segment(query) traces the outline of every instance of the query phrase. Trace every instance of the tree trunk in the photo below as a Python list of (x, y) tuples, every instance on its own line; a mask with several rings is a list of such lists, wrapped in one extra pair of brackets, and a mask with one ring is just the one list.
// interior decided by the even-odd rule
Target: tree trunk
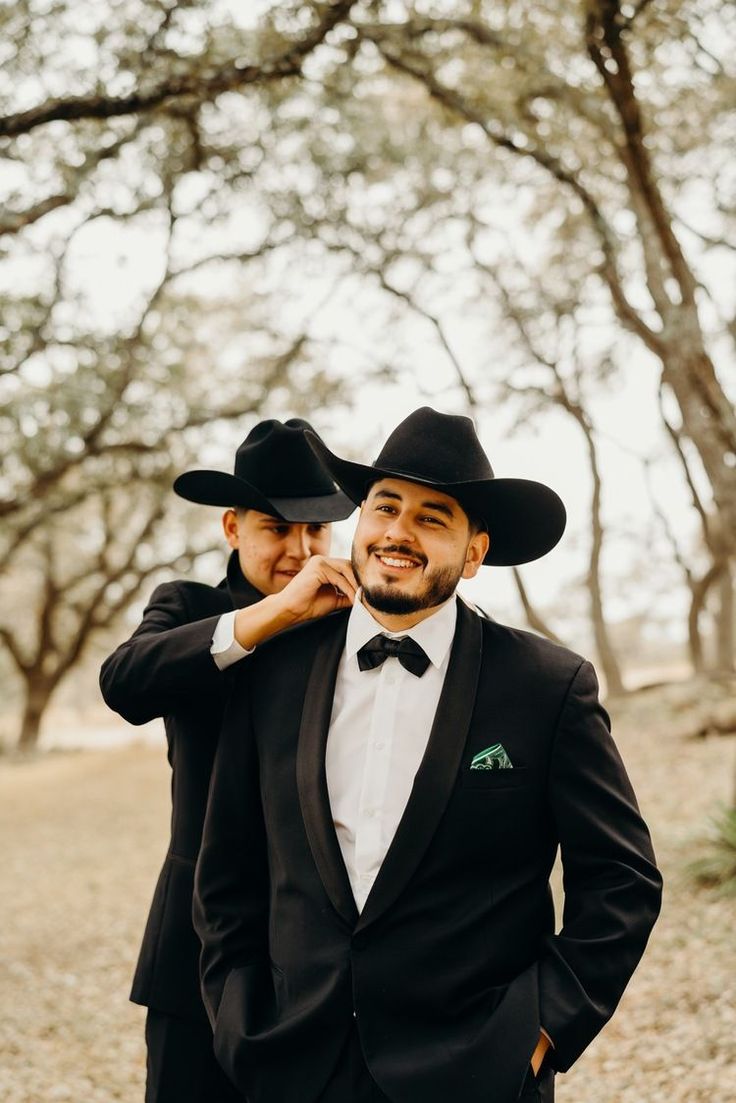
[(591, 547), (587, 583), (590, 599), (590, 612), (596, 649), (606, 684), (608, 696), (621, 696), (627, 692), (605, 619), (600, 569), (604, 537), (602, 518), (602, 488), (596, 448), (591, 427), (586, 418), (578, 418), (585, 434), (593, 483), (593, 490), (591, 506)]
[[(671, 355), (665, 357), (663, 379), (674, 395), (681, 414), (683, 430), (697, 451), (710, 484), (718, 517), (719, 548), (710, 550), (733, 556), (736, 552), (736, 466), (731, 466), (725, 461), (733, 451), (733, 411), (715, 375), (712, 363), (704, 351), (696, 349), (688, 356), (681, 346)], [(683, 334), (683, 345), (688, 337)]]
[(688, 647), (693, 673), (702, 674), (705, 668), (705, 662), (702, 639), (700, 631), (699, 617), (702, 607), (702, 600), (698, 600), (695, 590), (693, 590), (688, 615)]
[(716, 620), (716, 665), (718, 672), (732, 672), (734, 656), (734, 600), (733, 579), (730, 565), (726, 564), (719, 581), (719, 600), (720, 604)]
[[(636, 218), (647, 286), (662, 323), (660, 331), (651, 330), (639, 315), (639, 334), (660, 358), (663, 366), (662, 380), (671, 389), (680, 408), (684, 432), (696, 448), (709, 481), (721, 525), (722, 545), (717, 554), (736, 555), (736, 467), (730, 465), (736, 450), (736, 412), (718, 377), (708, 350), (698, 310), (698, 280), (685, 255), (673, 226), (673, 218), (658, 180), (658, 175), (647, 139), (647, 120), (638, 99), (635, 72), (630, 55), (621, 0), (590, 0), (585, 6), (585, 46), (599, 73), (622, 128), (616, 151), (626, 174), (631, 208)], [(622, 321), (632, 323), (630, 304), (625, 301), (613, 269), (609, 267), (608, 284)]]
[(38, 742), (42, 717), (48, 705), (55, 686), (50, 682), (30, 678), (26, 684), (26, 694), (19, 737), (17, 746), (19, 751), (28, 752), (34, 750)]
[(724, 568), (724, 562), (720, 560), (713, 563), (702, 577), (695, 581), (691, 581), (691, 600), (688, 618), (689, 643), (691, 659), (695, 673), (702, 673), (709, 665), (705, 658), (700, 627), (700, 617), (705, 605), (709, 592), (718, 579)]
[(606, 680), (607, 696), (620, 696), (625, 694), (627, 690), (622, 678), (621, 671), (616, 654), (611, 644), (603, 613), (603, 609), (600, 592), (595, 576), (589, 576), (588, 583), (591, 596), (591, 617), (596, 647), (601, 669)]

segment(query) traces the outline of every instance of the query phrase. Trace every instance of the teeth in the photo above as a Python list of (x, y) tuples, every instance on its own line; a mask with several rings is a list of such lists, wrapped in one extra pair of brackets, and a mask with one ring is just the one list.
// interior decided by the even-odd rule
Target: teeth
[(392, 567), (407, 568), (411, 567), (415, 565), (412, 561), (392, 558), (390, 557), (384, 556), (380, 557), (381, 561)]

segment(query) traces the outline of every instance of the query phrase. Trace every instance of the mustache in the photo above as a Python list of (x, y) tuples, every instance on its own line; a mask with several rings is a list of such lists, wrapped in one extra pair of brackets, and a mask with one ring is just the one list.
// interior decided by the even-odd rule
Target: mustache
[(395, 554), (404, 556), (418, 562), (423, 566), (426, 566), (428, 561), (426, 556), (414, 549), (399, 544), (395, 545), (382, 546), (376, 545), (368, 545), (367, 549), (369, 554), (373, 554), (390, 555)]

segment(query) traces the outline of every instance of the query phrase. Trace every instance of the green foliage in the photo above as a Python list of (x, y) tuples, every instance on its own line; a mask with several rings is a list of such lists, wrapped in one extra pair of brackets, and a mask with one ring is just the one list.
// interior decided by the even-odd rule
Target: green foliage
[(708, 854), (693, 862), (689, 867), (689, 872), (697, 884), (710, 888), (716, 888), (726, 895), (736, 895), (736, 807), (724, 807), (711, 819), (712, 833)]

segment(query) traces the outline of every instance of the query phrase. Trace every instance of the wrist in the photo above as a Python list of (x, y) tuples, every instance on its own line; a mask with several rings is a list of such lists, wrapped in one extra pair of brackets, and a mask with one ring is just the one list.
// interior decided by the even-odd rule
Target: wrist
[(264, 623), (270, 627), (275, 632), (288, 628), (299, 622), (301, 618), (298, 611), (292, 608), (289, 603), (289, 596), (286, 592), (288, 587), (280, 592), (266, 596), (259, 604), (262, 608)]
[(538, 1041), (530, 1062), (535, 1076), (537, 1075), (547, 1052), (551, 1044), (549, 1037), (542, 1031), (540, 1034)]
[(281, 631), (293, 625), (297, 618), (279, 599), (279, 594), (266, 596), (254, 605), (238, 610), (235, 620), (234, 632), (236, 641), (243, 647), (249, 650)]

